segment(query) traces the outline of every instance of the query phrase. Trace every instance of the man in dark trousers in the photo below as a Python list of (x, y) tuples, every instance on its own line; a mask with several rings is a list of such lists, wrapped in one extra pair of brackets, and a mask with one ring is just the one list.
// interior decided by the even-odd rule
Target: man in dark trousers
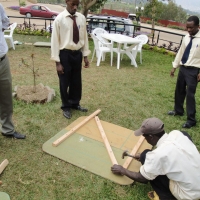
[(183, 104), (186, 97), (186, 101), (187, 121), (181, 126), (184, 128), (190, 128), (196, 125), (196, 118), (195, 120), (196, 109), (195, 94), (197, 85), (200, 80), (200, 41), (199, 22), (199, 18), (196, 16), (190, 16), (187, 21), (186, 26), (188, 33), (184, 38), (181, 46), (179, 50), (173, 63), (173, 68), (170, 73), (170, 76), (173, 77), (175, 72), (176, 68), (180, 67), (176, 85), (175, 94), (175, 101), (174, 110), (168, 112), (168, 115), (177, 116), (175, 115), (183, 116), (184, 112)]
[(0, 124), (2, 125), (1, 132), (3, 136), (18, 139), (25, 139), (26, 136), (19, 133), (15, 131), (14, 125), (12, 121), (13, 110), (12, 87), (12, 79), (10, 71), (10, 67), (9, 60), (7, 56), (8, 48), (7, 44), (5, 40), (3, 31), (8, 28), (9, 24), (9, 20), (6, 14), (2, 5), (0, 3)]
[(60, 91), (62, 102), (61, 110), (63, 110), (63, 114), (67, 119), (71, 118), (71, 109), (75, 109), (83, 112), (87, 112), (87, 109), (80, 106), (80, 102), (82, 93), (82, 82), (81, 78), (82, 60), (83, 59), (85, 63), (85, 68), (89, 67), (89, 62), (87, 57), (90, 53), (88, 43), (88, 39), (86, 27), (86, 20), (85, 16), (78, 12), (76, 12), (79, 5), (79, 0), (66, 0), (67, 6), (65, 10), (58, 15), (54, 21), (53, 26), (51, 42), (51, 59), (56, 62), (56, 69), (58, 74), (60, 85)]
[(134, 172), (124, 168), (120, 165), (113, 165), (110, 170), (115, 174), (124, 175), (135, 181), (143, 183), (149, 182), (154, 190), (154, 192), (149, 193), (148, 196), (152, 199), (156, 199), (157, 194), (160, 200), (200, 200), (200, 155), (196, 147), (193, 143), (188, 133), (175, 130), (172, 131), (168, 134), (165, 133), (164, 128), (164, 123), (159, 119), (154, 117), (144, 120), (140, 128), (133, 133), (137, 136), (143, 135), (148, 143), (156, 147), (154, 150), (145, 149), (140, 155), (141, 156), (135, 157), (143, 164), (140, 168), (139, 172)]

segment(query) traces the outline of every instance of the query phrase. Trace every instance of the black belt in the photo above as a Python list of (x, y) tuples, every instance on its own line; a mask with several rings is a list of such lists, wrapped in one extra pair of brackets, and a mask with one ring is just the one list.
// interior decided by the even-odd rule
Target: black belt
[(80, 52), (80, 49), (76, 50), (64, 49), (61, 50), (66, 51), (71, 53), (75, 53)]
[(5, 54), (4, 56), (0, 58), (0, 61), (3, 61), (6, 56)]
[(196, 67), (192, 66), (180, 65), (186, 68), (192, 68), (199, 69)]

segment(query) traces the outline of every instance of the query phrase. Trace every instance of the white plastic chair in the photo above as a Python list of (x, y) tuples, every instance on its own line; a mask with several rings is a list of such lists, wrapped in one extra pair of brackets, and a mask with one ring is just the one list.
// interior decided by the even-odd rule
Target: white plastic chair
[[(138, 44), (138, 48), (137, 51), (135, 55), (137, 55), (137, 52), (141, 53), (140, 54), (140, 62), (142, 65), (142, 46), (148, 42), (148, 37), (145, 35), (142, 34), (135, 37), (135, 38), (141, 41), (139, 45)], [(135, 50), (136, 52), (136, 47), (135, 46), (132, 50), (133, 55)]]
[[(16, 22), (12, 24), (11, 24), (7, 30), (4, 30), (4, 38), (8, 40), (9, 40), (10, 43), (12, 48), (15, 50), (15, 47), (13, 39), (13, 34), (15, 27), (16, 29), (17, 23)], [(6, 33), (8, 34), (5, 34)]]
[(91, 34), (90, 34), (94, 42), (94, 49), (91, 62), (92, 62), (92, 61), (94, 57), (96, 51), (97, 62), (97, 66), (101, 65), (100, 64), (101, 58), (103, 62), (105, 59), (105, 53), (106, 53), (110, 52), (111, 54), (111, 65), (112, 67), (113, 57), (113, 52), (112, 47), (113, 49), (113, 43), (109, 42), (101, 37), (100, 34), (98, 36), (97, 34), (92, 32)]

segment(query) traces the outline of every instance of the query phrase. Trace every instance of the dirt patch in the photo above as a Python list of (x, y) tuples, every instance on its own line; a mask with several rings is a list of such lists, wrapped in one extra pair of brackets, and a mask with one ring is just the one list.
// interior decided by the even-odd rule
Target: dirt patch
[(27, 103), (44, 103), (49, 102), (53, 99), (55, 95), (55, 91), (47, 86), (43, 86), (43, 84), (39, 84), (38, 86), (37, 84), (34, 91), (34, 86), (16, 86), (15, 88), (15, 92), (14, 94), (15, 98), (26, 102)]

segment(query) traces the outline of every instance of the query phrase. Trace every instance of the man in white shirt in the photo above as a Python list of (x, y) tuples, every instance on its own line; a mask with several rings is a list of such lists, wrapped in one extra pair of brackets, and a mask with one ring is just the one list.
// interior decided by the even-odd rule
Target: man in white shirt
[(62, 103), (61, 109), (63, 110), (63, 116), (69, 119), (72, 116), (71, 109), (75, 109), (83, 112), (87, 112), (87, 109), (80, 106), (80, 102), (82, 94), (82, 82), (81, 78), (82, 60), (84, 60), (86, 69), (90, 65), (87, 57), (90, 53), (88, 42), (88, 39), (86, 27), (86, 21), (85, 16), (78, 12), (76, 12), (79, 5), (79, 0), (66, 0), (67, 6), (65, 10), (58, 15), (54, 21), (53, 26), (51, 41), (51, 59), (56, 62), (56, 68), (59, 79), (60, 85), (60, 91)]
[(2, 125), (1, 132), (3, 136), (10, 137), (17, 139), (25, 139), (25, 135), (23, 135), (15, 131), (14, 126), (12, 120), (13, 109), (12, 94), (12, 81), (11, 77), (9, 61), (7, 56), (6, 55), (8, 51), (8, 47), (4, 37), (4, 33), (3, 32), (9, 25), (9, 20), (6, 14), (2, 5), (0, 3), (0, 124)]
[(183, 128), (190, 128), (196, 125), (196, 118), (195, 120), (196, 109), (195, 94), (197, 85), (200, 80), (200, 39), (199, 22), (199, 18), (196, 16), (190, 16), (187, 20), (186, 27), (188, 34), (184, 38), (181, 46), (179, 50), (173, 63), (173, 68), (170, 73), (170, 77), (174, 77), (175, 70), (180, 67), (176, 84), (175, 95), (174, 110), (168, 112), (168, 115), (176, 115), (183, 116), (184, 112), (184, 108), (183, 108), (185, 97), (186, 99), (187, 122), (182, 125)]
[(157, 147), (153, 150), (145, 150), (137, 157), (142, 164), (139, 172), (133, 172), (126, 169), (119, 165), (113, 165), (111, 169), (113, 173), (117, 174), (124, 175), (135, 181), (143, 183), (147, 183), (149, 181), (154, 190), (159, 197), (160, 200), (172, 200), (176, 199), (181, 200), (196, 200), (200, 199), (200, 155), (196, 147), (193, 143), (189, 135), (185, 132), (181, 132), (177, 130), (172, 131), (168, 134), (165, 133), (164, 128), (164, 124), (160, 119), (156, 118), (148, 118), (143, 122), (141, 127), (133, 133), (137, 136), (143, 135), (149, 144)]

